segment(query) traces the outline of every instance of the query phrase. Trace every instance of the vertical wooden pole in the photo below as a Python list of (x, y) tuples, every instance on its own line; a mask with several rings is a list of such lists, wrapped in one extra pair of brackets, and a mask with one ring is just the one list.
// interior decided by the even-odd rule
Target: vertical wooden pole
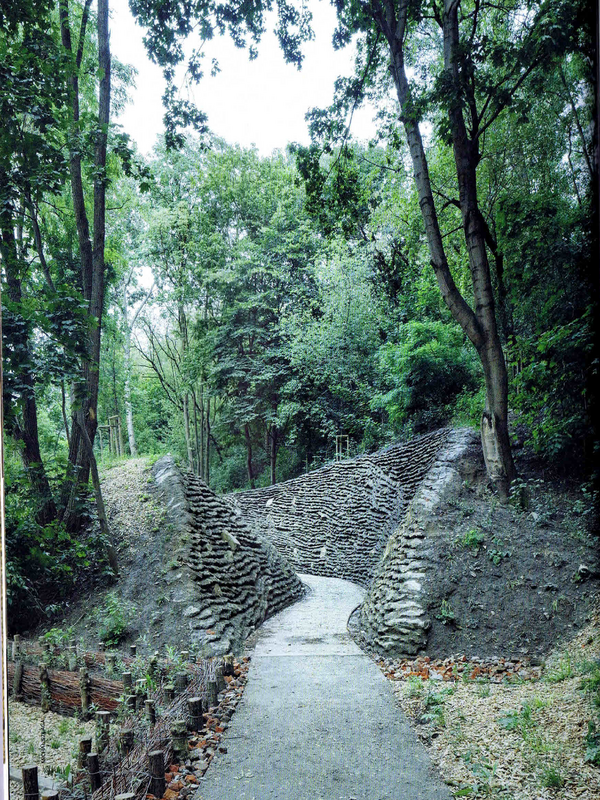
[(200, 731), (202, 728), (204, 723), (203, 714), (203, 702), (201, 697), (188, 698), (187, 704), (188, 708), (188, 729), (192, 731)]
[(12, 696), (15, 700), (20, 697), (22, 680), (23, 676), (23, 670), (24, 668), (22, 662), (18, 661), (15, 665), (13, 680), (12, 692)]
[(122, 754), (127, 754), (133, 749), (134, 745), (134, 731), (130, 729), (125, 730), (121, 730), (119, 737), (119, 743), (120, 749)]
[(38, 769), (37, 765), (27, 765), (22, 767), (22, 779), (24, 800), (39, 800)]
[(218, 692), (221, 692), (225, 690), (227, 685), (226, 681), (224, 679), (224, 672), (223, 674), (224, 667), (222, 663), (217, 665), (215, 669), (217, 688)]
[(92, 736), (85, 736), (80, 739), (79, 743), (78, 760), (77, 764), (79, 769), (83, 769), (86, 764), (87, 760), (87, 755), (91, 753), (92, 745)]
[(89, 753), (87, 756), (87, 762), (90, 778), (91, 789), (92, 793), (99, 789), (102, 783), (101, 775), (99, 765), (99, 758), (97, 753)]
[(185, 672), (178, 672), (175, 676), (175, 689), (178, 694), (184, 691), (188, 684), (188, 674)]
[(218, 705), (218, 689), (216, 681), (208, 681), (208, 702), (209, 708), (214, 707)]
[(40, 664), (40, 673), (39, 677), (41, 689), (41, 706), (43, 711), (49, 711), (51, 707), (51, 695), (50, 691), (48, 671), (45, 664)]
[(186, 758), (188, 750), (187, 739), (187, 728), (186, 721), (181, 719), (172, 720), (171, 727), (171, 743), (174, 754), (179, 758)]
[(149, 789), (149, 793), (158, 798), (162, 798), (165, 792), (166, 786), (165, 775), (164, 752), (161, 750), (155, 750), (148, 753), (149, 767), (151, 778)]
[(223, 661), (223, 676), (233, 676), (234, 672), (234, 657), (231, 653), (224, 656)]
[(156, 721), (156, 710), (155, 706), (154, 701), (150, 700), (146, 700), (145, 703), (146, 718), (151, 725), (154, 725)]

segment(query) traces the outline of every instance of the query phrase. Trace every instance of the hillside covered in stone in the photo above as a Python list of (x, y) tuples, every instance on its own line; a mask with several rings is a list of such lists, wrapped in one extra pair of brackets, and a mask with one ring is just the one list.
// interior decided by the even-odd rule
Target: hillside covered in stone
[(333, 463), (285, 482), (257, 490), (239, 492), (228, 496), (243, 517), (284, 555), (299, 572), (350, 579), (364, 586), (369, 584), (375, 568), (392, 534), (404, 516), (417, 489), (433, 465), (439, 453), (456, 434), (446, 428), (401, 444), (396, 444), (375, 453)]
[(175, 527), (179, 568), (173, 600), (181, 609), (181, 614), (189, 623), (191, 642), (212, 652), (225, 652), (238, 648), (248, 635), (267, 618), (299, 598), (304, 592), (303, 586), (283, 556), (271, 545), (249, 528), (226, 500), (218, 497), (200, 478), (189, 472), (181, 473), (169, 455), (154, 464), (153, 473), (170, 524)]
[(413, 655), (419, 652), (442, 658), (457, 653), (483, 657), (540, 657), (587, 622), (599, 590), (596, 542), (591, 515), (580, 513), (581, 500), (533, 478), (521, 501), (502, 504), (489, 489), (477, 430), (444, 429), (366, 456), (333, 464), (275, 486), (229, 495), (241, 515), (285, 556), (299, 572), (349, 579), (366, 587), (365, 600), (351, 621), (353, 632), (367, 649), (384, 655)]

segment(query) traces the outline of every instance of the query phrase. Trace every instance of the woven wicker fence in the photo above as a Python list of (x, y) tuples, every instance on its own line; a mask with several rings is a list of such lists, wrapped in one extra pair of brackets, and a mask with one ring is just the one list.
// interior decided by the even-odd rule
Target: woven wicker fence
[[(81, 710), (82, 706), (80, 682), (80, 676), (78, 672), (60, 671), (47, 669), (48, 687), (51, 708), (57, 711), (71, 713)], [(124, 693), (123, 682), (110, 680), (98, 675), (89, 675), (89, 681), (90, 701), (100, 710), (113, 711), (117, 709), (119, 699)], [(22, 676), (17, 694), (26, 703), (37, 705), (42, 704), (42, 691), (41, 670), (40, 666), (22, 665)], [(14, 683), (17, 666), (12, 662), (7, 663), (9, 693), (14, 693)]]

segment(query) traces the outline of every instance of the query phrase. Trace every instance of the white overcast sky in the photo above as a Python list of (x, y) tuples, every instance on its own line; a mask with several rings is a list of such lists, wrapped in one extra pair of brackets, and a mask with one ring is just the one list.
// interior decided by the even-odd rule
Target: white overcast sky
[[(293, 141), (309, 144), (308, 128), (304, 118), (308, 108), (328, 106), (332, 100), (334, 79), (339, 75), (351, 75), (353, 68), (353, 46), (334, 52), (331, 41), (336, 22), (335, 11), (327, 0), (311, 0), (315, 39), (304, 45), (305, 61), (301, 71), (285, 63), (273, 30), (275, 22), (273, 17), (259, 46), (259, 57), (254, 61), (249, 60), (247, 51), (236, 48), (228, 36), (214, 38), (206, 48), (206, 74), (194, 91), (194, 98), (198, 107), (207, 113), (210, 129), (230, 143), (238, 143), (244, 146), (255, 144), (263, 156)], [(161, 70), (148, 59), (142, 40), (144, 31), (134, 22), (126, 0), (113, 0), (111, 19), (111, 49), (118, 60), (137, 67), (136, 89), (131, 90), (133, 100), (117, 120), (136, 142), (142, 153), (150, 153), (162, 128), (163, 112), (161, 98), (164, 86)], [(354, 115), (352, 130), (354, 137), (369, 140), (375, 133), (372, 110), (361, 109)], [(212, 78), (209, 73), (212, 56), (218, 59), (222, 72)]]

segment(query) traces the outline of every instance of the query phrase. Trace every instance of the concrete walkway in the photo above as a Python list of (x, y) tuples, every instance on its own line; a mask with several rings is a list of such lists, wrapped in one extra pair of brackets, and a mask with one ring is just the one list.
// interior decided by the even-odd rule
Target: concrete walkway
[(349, 614), (362, 600), (363, 590), (346, 580), (300, 575), (309, 588), (308, 596), (264, 623), (253, 655), (247, 686), (223, 741), (229, 752), (215, 759), (195, 797), (204, 800), (451, 800), (450, 792), (436, 775), (425, 750), (396, 705), (389, 685), (374, 663), (361, 652), (348, 635), (346, 625)]

